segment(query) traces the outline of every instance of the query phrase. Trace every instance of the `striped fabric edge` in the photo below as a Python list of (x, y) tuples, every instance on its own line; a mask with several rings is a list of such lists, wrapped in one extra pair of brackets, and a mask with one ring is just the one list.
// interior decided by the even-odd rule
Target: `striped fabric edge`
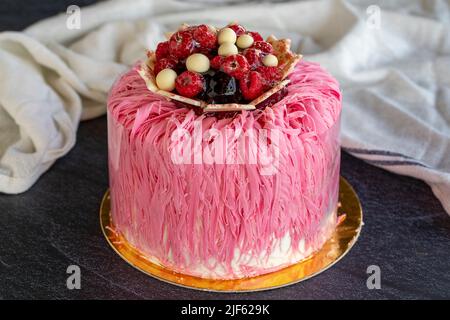
[[(343, 150), (356, 156), (371, 164), (379, 166), (418, 166), (422, 167), (429, 168), (429, 166), (411, 157), (404, 155), (400, 153), (383, 150), (371, 149), (356, 148), (342, 147)], [(378, 157), (376, 159), (368, 158), (372, 156)], [(391, 159), (395, 157), (402, 159)]]

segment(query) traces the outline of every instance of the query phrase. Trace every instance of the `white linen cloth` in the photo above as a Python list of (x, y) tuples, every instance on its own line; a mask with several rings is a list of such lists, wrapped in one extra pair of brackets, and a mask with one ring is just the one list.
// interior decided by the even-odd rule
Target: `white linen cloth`
[(224, 25), (233, 19), (255, 30), (261, 30), (264, 36), (271, 34), (293, 38), (293, 48), (302, 53), (306, 59), (318, 62), (340, 81), (344, 98), (342, 121), (342, 145), (344, 149), (374, 165), (396, 173), (412, 176), (426, 181), (449, 214), (450, 211), (450, 1), (373, 1), (297, 1), (278, 3), (248, 3), (227, 5), (219, 1), (192, 1), (111, 0), (81, 9), (80, 29), (68, 29), (67, 24), (68, 15), (63, 14), (36, 23), (22, 32), (0, 32), (0, 192), (13, 194), (26, 191), (56, 160), (68, 152), (74, 145), (79, 121), (96, 117), (105, 113), (107, 93), (115, 78), (137, 60), (144, 58), (144, 48), (152, 48), (164, 38), (162, 33), (175, 29), (181, 22)]

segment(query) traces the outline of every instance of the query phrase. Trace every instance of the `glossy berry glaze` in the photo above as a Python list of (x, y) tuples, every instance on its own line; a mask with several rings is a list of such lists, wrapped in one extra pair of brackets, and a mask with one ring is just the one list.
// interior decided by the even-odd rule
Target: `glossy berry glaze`
[[(254, 276), (277, 270), (302, 260), (319, 249), (335, 229), (339, 178), (339, 122), (341, 107), (341, 95), (336, 81), (316, 64), (301, 61), (289, 77), (291, 81), (286, 92), (278, 93), (255, 110), (223, 115), (202, 114), (148, 91), (144, 82), (135, 70), (131, 70), (119, 79), (112, 89), (108, 103), (109, 166), (113, 222), (117, 231), (150, 260), (181, 273), (212, 279), (231, 279)], [(250, 156), (239, 162), (215, 161), (217, 153), (209, 152), (220, 135), (227, 138), (217, 145), (226, 146), (226, 155), (234, 155), (240, 150), (239, 133), (247, 135), (249, 145), (258, 146), (257, 138), (247, 133), (262, 130), (281, 134), (276, 138), (270, 135), (266, 140), (271, 157), (262, 157), (262, 161), (249, 161)], [(208, 81), (217, 81), (209, 99), (228, 99), (235, 87), (231, 80), (216, 74)], [(262, 150), (248, 148), (257, 153)]]
[(212, 70), (205, 75), (204, 74), (205, 83), (205, 87), (203, 93), (198, 96), (198, 98), (208, 103), (224, 104), (227, 103), (240, 103), (244, 102), (239, 86), (235, 78), (223, 72)]

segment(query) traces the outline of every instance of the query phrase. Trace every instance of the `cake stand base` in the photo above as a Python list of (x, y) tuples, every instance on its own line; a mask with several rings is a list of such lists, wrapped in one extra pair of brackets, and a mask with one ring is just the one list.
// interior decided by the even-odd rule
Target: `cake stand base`
[(346, 255), (357, 240), (363, 224), (362, 215), (362, 208), (357, 195), (349, 183), (341, 176), (340, 183), (338, 217), (339, 224), (331, 238), (325, 243), (323, 247), (308, 258), (286, 268), (270, 273), (254, 277), (234, 280), (218, 280), (206, 279), (178, 273), (151, 262), (140, 252), (129, 244), (123, 237), (115, 232), (110, 215), (110, 200), (109, 189), (104, 195), (100, 209), (100, 220), (101, 228), (106, 239), (116, 253), (132, 266), (150, 276), (169, 283), (188, 288), (216, 292), (247, 292), (267, 290), (281, 287), (297, 283), (315, 276), (331, 267)]

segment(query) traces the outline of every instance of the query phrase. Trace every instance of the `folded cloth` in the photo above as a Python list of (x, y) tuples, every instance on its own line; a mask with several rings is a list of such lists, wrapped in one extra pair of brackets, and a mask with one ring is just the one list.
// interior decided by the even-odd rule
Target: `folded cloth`
[(302, 53), (306, 59), (318, 62), (327, 69), (341, 82), (344, 98), (344, 110), (342, 116), (342, 145), (345, 150), (369, 163), (393, 172), (419, 178), (428, 183), (446, 211), (450, 213), (450, 4), (446, 1), (383, 1), (304, 1), (218, 5), (219, 1), (175, 1), (137, 0), (132, 2), (121, 0), (110, 0), (80, 10), (79, 29), (68, 21), (75, 16), (64, 14), (38, 22), (22, 32), (0, 32), (0, 193), (19, 193), (27, 190), (57, 159), (65, 154), (74, 146), (78, 121), (104, 115), (107, 93), (115, 78), (137, 60), (144, 58), (144, 48), (152, 48), (163, 39), (164, 32), (175, 29), (181, 22), (223, 25), (235, 19), (253, 29), (293, 39), (293, 48)]

